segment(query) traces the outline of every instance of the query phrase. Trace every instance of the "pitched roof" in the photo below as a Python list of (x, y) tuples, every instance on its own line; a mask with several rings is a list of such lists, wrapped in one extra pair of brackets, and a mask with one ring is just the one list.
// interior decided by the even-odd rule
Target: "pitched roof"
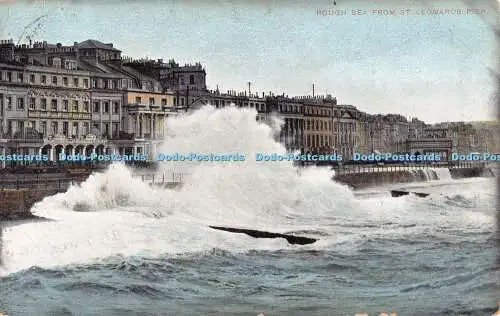
[(105, 44), (101, 42), (94, 40), (90, 39), (77, 44), (79, 48), (82, 48), (94, 49), (97, 48), (97, 49), (110, 50), (120, 52), (122, 52), (121, 51), (115, 48), (114, 48), (109, 44)]

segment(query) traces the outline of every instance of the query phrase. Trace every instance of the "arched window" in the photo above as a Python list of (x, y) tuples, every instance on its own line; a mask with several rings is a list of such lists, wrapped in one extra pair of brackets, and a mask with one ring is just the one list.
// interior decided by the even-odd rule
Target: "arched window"
[(189, 80), (190, 84), (194, 84), (195, 83), (194, 80), (194, 75), (190, 75)]

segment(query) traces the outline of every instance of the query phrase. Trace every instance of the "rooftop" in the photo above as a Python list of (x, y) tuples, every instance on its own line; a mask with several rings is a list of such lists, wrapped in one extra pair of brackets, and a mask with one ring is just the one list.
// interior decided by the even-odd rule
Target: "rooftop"
[(114, 48), (112, 43), (106, 44), (103, 43), (96, 40), (89, 39), (87, 40), (77, 44), (77, 47), (81, 49), (96, 49), (109, 50), (118, 52), (122, 52), (121, 51), (115, 48)]

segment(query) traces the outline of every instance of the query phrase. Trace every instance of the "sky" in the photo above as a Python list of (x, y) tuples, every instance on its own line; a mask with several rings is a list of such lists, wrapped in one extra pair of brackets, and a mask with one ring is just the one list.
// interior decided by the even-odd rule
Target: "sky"
[[(23, 29), (38, 17), (45, 15), (40, 21), (39, 27), (29, 29), (33, 39), (66, 45), (90, 39), (113, 44), (126, 56), (167, 60), (173, 58), (182, 64), (200, 62), (205, 66), (207, 73), (207, 86), (212, 89), (245, 91), (250, 81), (252, 92), (272, 92), (291, 96), (312, 94), (313, 83), (317, 94), (333, 94), (341, 104), (351, 104), (368, 113), (397, 113), (409, 117), (416, 117), (430, 123), (444, 121), (491, 120), (495, 118), (497, 89), (494, 78), (487, 69), (498, 69), (498, 44), (491, 27), (497, 23), (496, 7), (488, 0), (468, 1), (391, 1), (335, 0), (301, 1), (301, 5), (280, 1), (181, 1), (38, 1), (0, 0), (0, 38), (22, 40)], [(461, 9), (465, 11), (468, 7), (483, 10), (481, 14), (426, 14), (425, 9)], [(393, 16), (373, 13), (373, 9), (393, 9), (399, 13)], [(339, 10), (342, 15), (320, 15), (318, 9)], [(353, 15), (352, 10), (360, 10), (366, 14)]]

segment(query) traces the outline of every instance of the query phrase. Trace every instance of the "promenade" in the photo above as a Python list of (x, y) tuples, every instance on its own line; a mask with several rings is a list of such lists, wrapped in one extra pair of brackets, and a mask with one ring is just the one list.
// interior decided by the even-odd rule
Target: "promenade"
[(461, 169), (482, 168), (486, 168), (495, 163), (487, 163), (483, 161), (466, 161), (462, 162), (439, 162), (427, 163), (383, 164), (358, 164), (335, 166), (332, 168), (335, 172), (336, 175), (358, 173), (367, 173), (390, 172), (406, 171), (428, 169), (444, 168), (451, 169)]
[[(0, 189), (33, 189), (42, 192), (46, 191), (55, 192), (65, 192), (71, 184), (75, 184), (83, 182), (88, 178), (89, 174), (75, 175), (71, 176), (66, 173), (15, 174), (17, 173), (12, 173), (10, 174), (3, 174), (0, 178)], [(416, 170), (446, 168), (452, 171), (455, 169), (482, 169), (491, 167), (492, 164), (488, 164), (484, 162), (467, 162), (449, 163), (445, 162), (443, 163), (427, 163), (399, 164), (382, 164), (348, 165), (336, 166), (332, 167), (336, 177), (344, 175), (349, 175), (373, 173), (392, 173)], [(187, 174), (176, 172), (153, 173), (141, 172), (133, 176), (149, 184), (154, 185), (174, 186), (182, 183)]]

